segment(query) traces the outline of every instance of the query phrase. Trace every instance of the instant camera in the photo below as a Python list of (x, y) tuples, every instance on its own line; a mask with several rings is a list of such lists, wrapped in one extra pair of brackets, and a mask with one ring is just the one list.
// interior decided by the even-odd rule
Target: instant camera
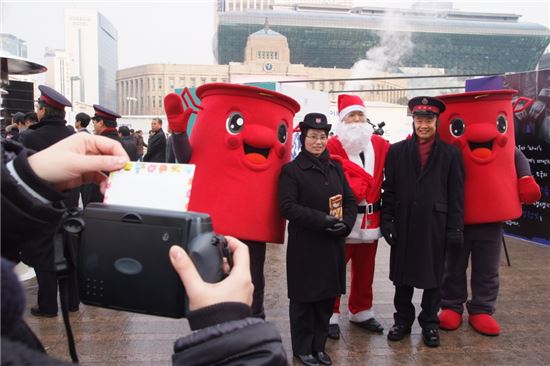
[(86, 229), (82, 230), (77, 262), (80, 300), (85, 304), (120, 310), (177, 318), (185, 317), (188, 310), (188, 304), (183, 285), (169, 258), (169, 248), (173, 245), (180, 245), (186, 250), (204, 281), (212, 283), (219, 282), (225, 277), (223, 269), (224, 256), (231, 266), (231, 256), (224, 238), (214, 234), (210, 217), (205, 214), (92, 203), (87, 206), (83, 214)]

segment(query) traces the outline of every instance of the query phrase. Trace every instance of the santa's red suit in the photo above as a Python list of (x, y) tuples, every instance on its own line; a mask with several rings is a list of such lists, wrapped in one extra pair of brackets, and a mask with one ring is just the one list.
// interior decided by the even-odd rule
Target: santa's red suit
[[(383, 178), (383, 170), (387, 153), (389, 148), (389, 142), (377, 135), (370, 135), (370, 139), (361, 142), (362, 151), (355, 153), (348, 153), (337, 135), (328, 141), (327, 148), (333, 158), (340, 160), (349, 183), (358, 202), (359, 210), (356, 221), (351, 233), (346, 240), (346, 263), (351, 259), (351, 282), (348, 303), (350, 321), (360, 324), (374, 318), (372, 307), (373, 292), (372, 287), (378, 239), (382, 236), (380, 229), (380, 205), (381, 189)], [(352, 96), (344, 95), (344, 99), (339, 99), (340, 117), (342, 121), (346, 114), (354, 110), (364, 111), (364, 106), (360, 98)], [(338, 324), (340, 299), (338, 297), (335, 302), (331, 324)]]

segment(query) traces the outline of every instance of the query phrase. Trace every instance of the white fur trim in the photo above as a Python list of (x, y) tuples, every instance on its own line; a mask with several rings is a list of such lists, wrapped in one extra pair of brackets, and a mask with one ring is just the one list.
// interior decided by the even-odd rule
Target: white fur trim
[(370, 139), (365, 143), (363, 148), (363, 152), (365, 159), (364, 166), (359, 154), (354, 155), (350, 154), (346, 151), (348, 155), (349, 160), (353, 162), (364, 169), (366, 173), (370, 174), (372, 177), (374, 170), (375, 158), (373, 145)]
[(356, 323), (360, 323), (375, 317), (373, 316), (375, 316), (373, 309), (372, 308), (368, 310), (361, 311), (355, 314), (349, 314), (349, 320)]
[(363, 218), (365, 214), (358, 214), (353, 228), (346, 240), (346, 243), (352, 244), (356, 243), (360, 243), (371, 242), (379, 239), (382, 235), (379, 227), (375, 228), (366, 229), (362, 229), (361, 226), (363, 222)]
[(338, 313), (333, 313), (329, 321), (329, 324), (339, 324), (340, 316), (340, 314)]
[(344, 118), (348, 113), (349, 113), (353, 111), (362, 111), (365, 115), (366, 117), (366, 109), (364, 106), (358, 105), (350, 105), (339, 111), (339, 117), (342, 122)]
[(364, 155), (365, 157), (365, 164), (364, 168), (366, 172), (372, 176), (373, 176), (375, 161), (374, 150), (373, 146), (372, 141), (373, 140), (369, 139), (365, 147)]

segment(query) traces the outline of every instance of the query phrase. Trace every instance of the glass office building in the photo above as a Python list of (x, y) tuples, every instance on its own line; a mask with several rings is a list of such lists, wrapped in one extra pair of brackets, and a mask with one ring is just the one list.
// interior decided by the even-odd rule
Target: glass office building
[[(550, 42), (550, 30), (541, 25), (519, 21), (519, 15), (463, 12), (451, 9), (415, 9), (391, 11), (381, 8), (352, 8), (347, 12), (325, 11), (295, 7), (290, 9), (218, 13), (217, 38), (215, 44), (215, 52), (219, 64), (244, 61), (243, 51), (248, 36), (262, 27), (267, 20), (271, 29), (286, 36), (290, 47), (291, 63), (314, 67), (324, 67), (351, 68), (355, 62), (365, 58), (368, 50), (380, 45), (384, 32), (390, 32), (394, 35), (393, 39), (406, 39), (413, 43), (411, 50), (400, 58), (395, 67), (423, 67), (444, 68), (447, 74), (461, 73), (498, 73), (526, 71), (535, 69), (539, 59)], [(399, 41), (388, 46), (400, 48)]]

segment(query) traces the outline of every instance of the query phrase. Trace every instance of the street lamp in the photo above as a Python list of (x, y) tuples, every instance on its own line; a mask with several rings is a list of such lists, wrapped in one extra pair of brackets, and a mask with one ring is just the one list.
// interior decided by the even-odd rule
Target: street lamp
[(130, 115), (131, 109), (130, 101), (131, 102), (137, 102), (138, 99), (135, 97), (126, 97), (127, 105), (127, 114)]
[(74, 91), (73, 87), (73, 83), (76, 81), (80, 81), (80, 77), (78, 76), (71, 76), (70, 79), (70, 85), (71, 101), (72, 105), (71, 109), (72, 111), (74, 110), (74, 106), (73, 91)]

